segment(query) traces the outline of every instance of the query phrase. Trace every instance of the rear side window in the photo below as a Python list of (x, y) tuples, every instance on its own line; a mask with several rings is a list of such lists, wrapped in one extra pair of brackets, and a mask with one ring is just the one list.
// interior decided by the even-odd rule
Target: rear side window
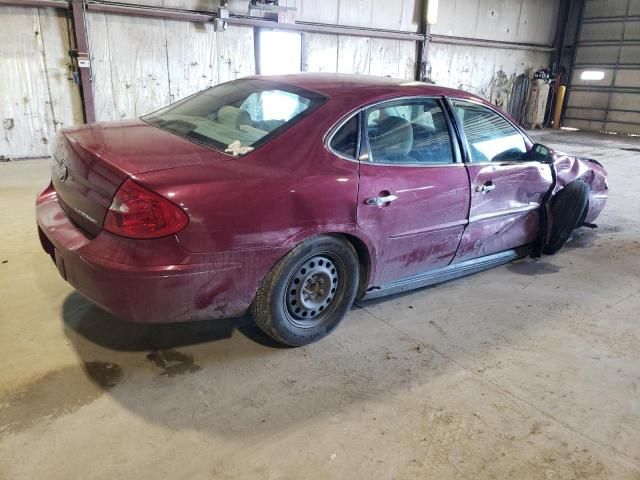
[(469, 147), (471, 162), (493, 162), (520, 161), (526, 159), (526, 146), (523, 136), (508, 122), (500, 115), (487, 107), (470, 102), (458, 100), (452, 100), (457, 115), (462, 123)]
[(358, 115), (355, 115), (338, 129), (332, 138), (330, 144), (330, 148), (336, 153), (349, 158), (355, 159), (357, 153), (358, 133), (358, 125), (359, 127)]
[(369, 158), (373, 163), (394, 164), (437, 165), (445, 165), (453, 163), (454, 159), (448, 126), (444, 113), (438, 100), (425, 98), (418, 98), (388, 103), (371, 108), (367, 111), (366, 122), (367, 132), (369, 143)]

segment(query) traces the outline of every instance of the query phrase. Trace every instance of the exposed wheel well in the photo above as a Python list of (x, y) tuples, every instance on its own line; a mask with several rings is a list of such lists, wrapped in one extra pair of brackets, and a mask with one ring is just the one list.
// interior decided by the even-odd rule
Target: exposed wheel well
[(347, 233), (340, 233), (335, 235), (341, 237), (342, 237), (352, 245), (356, 251), (360, 267), (360, 275), (358, 289), (356, 298), (360, 298), (364, 293), (368, 284), (371, 267), (371, 260), (369, 250), (362, 240), (355, 236)]

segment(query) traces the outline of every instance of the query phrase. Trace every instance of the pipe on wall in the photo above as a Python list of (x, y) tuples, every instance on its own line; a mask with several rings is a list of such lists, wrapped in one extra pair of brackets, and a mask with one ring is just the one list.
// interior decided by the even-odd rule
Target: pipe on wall
[(487, 40), (463, 37), (458, 37), (442, 35), (431, 35), (431, 42), (441, 44), (465, 45), (472, 46), (487, 47), (516, 50), (529, 50), (536, 51), (551, 52), (557, 50), (553, 47), (544, 45), (491, 40)]
[[(342, 26), (308, 22), (280, 23), (270, 20), (266, 20), (259, 18), (233, 15), (223, 20), (230, 25), (237, 25), (306, 32), (330, 34), (338, 34), (376, 38), (416, 41), (424, 39), (424, 35), (418, 33), (379, 29), (348, 26)], [(118, 4), (112, 4), (89, 0), (87, 4), (87, 10), (92, 11), (129, 15), (162, 18), (187, 21), (208, 22), (218, 17), (217, 13), (194, 12), (190, 11), (155, 7), (147, 7)]]
[(85, 12), (85, 5), (83, 0), (72, 0), (73, 28), (74, 32), (77, 58), (76, 63), (78, 70), (80, 82), (80, 89), (85, 123), (95, 123), (95, 109), (92, 80), (91, 69), (90, 65), (91, 61), (90, 51), (87, 36)]
[(427, 20), (428, 0), (419, 0), (419, 22), (418, 26), (420, 34), (424, 35), (424, 39), (417, 42), (416, 53), (416, 63), (415, 80), (420, 81), (430, 81), (430, 69), (428, 65), (429, 51), (429, 45), (431, 40), (430, 29), (430, 25)]
[(14, 6), (29, 7), (42, 7), (46, 8), (50, 7), (55, 8), (60, 8), (67, 9), (69, 6), (69, 2), (65, 0), (4, 0), (0, 0), (0, 5)]

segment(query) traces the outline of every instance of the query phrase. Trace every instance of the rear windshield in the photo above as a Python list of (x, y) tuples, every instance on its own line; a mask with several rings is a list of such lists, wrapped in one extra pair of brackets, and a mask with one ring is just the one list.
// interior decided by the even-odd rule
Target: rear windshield
[(317, 93), (287, 85), (266, 80), (247, 79), (233, 81), (205, 90), (142, 118), (146, 122), (191, 141), (234, 155), (244, 154), (264, 144), (277, 135), (290, 127), (325, 101), (326, 97)]

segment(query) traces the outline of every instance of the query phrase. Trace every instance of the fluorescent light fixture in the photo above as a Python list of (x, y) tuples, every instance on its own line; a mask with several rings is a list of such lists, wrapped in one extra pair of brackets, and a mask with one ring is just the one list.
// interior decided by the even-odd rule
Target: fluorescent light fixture
[(603, 79), (605, 75), (606, 74), (602, 71), (594, 70), (586, 70), (581, 73), (580, 79), (581, 77), (581, 80), (592, 81), (599, 81)]
[(428, 0), (427, 9), (427, 23), (430, 24), (435, 24), (437, 23), (438, 11), (438, 0)]
[(259, 62), (260, 74), (275, 75), (282, 74), (299, 73), (301, 70), (302, 38), (300, 33), (296, 32), (282, 31), (266, 29), (259, 29)]

